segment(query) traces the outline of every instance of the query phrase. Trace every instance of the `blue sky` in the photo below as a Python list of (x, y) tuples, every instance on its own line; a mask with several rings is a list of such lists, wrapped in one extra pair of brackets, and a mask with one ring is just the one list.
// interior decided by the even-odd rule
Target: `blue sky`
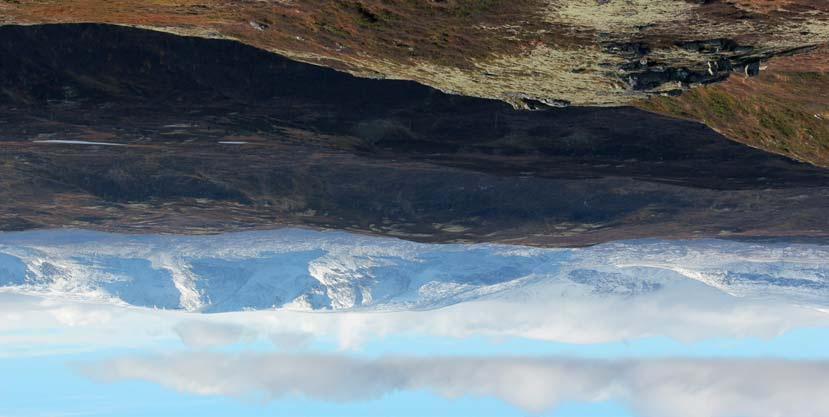
[[(469, 416), (640, 417), (824, 417), (829, 414), (829, 327), (826, 247), (814, 246), (759, 245), (719, 241), (615, 243), (565, 252), (503, 246), (429, 246), (394, 240), (290, 230), (200, 238), (133, 237), (65, 232), (0, 236), (7, 285), (0, 292), (0, 417), (71, 416)], [(321, 283), (332, 296), (320, 311), (246, 309), (247, 302), (314, 295)], [(216, 314), (200, 314), (198, 306), (212, 306), (213, 299), (182, 287), (182, 279), (229, 289)], [(370, 301), (363, 310), (340, 304), (353, 292)], [(153, 293), (170, 299), (173, 310), (147, 309), (159, 300), (145, 298)], [(406, 288), (386, 287), (384, 277)], [(230, 283), (248, 282), (241, 293)]]
[[(106, 416), (165, 417), (197, 415), (222, 417), (231, 416), (300, 416), (383, 417), (391, 415), (403, 417), (436, 416), (522, 416), (526, 413), (497, 399), (489, 398), (462, 398), (449, 401), (425, 392), (407, 392), (393, 394), (378, 400), (338, 403), (296, 399), (287, 399), (266, 403), (253, 400), (241, 400), (216, 396), (202, 396), (177, 392), (143, 380), (103, 384), (93, 382), (79, 375), (67, 364), (80, 360), (95, 360), (94, 356), (76, 357), (30, 358), (22, 360), (1, 360), (0, 367), (3, 377), (0, 386), (0, 415), (8, 417), (63, 416)], [(564, 417), (612, 416), (617, 417), (633, 416), (622, 407), (613, 403), (590, 404), (569, 403), (547, 416)]]
[[(323, 401), (291, 397), (268, 402), (254, 396), (243, 398), (218, 395), (198, 395), (169, 388), (150, 381), (121, 380), (112, 382), (94, 381), (78, 371), (78, 365), (136, 353), (192, 352), (180, 342), (171, 341), (149, 349), (112, 349), (72, 355), (51, 355), (0, 359), (0, 417), (77, 415), (102, 416), (178, 416), (191, 415), (214, 416), (434, 416), (527, 416), (527, 411), (493, 397), (465, 396), (450, 400), (423, 390), (394, 392), (377, 399), (346, 402)], [(601, 344), (576, 345), (517, 338), (495, 341), (479, 337), (460, 339), (408, 336), (390, 336), (370, 340), (358, 350), (344, 353), (349, 356), (374, 357), (395, 354), (423, 356), (530, 357), (580, 357), (609, 359), (628, 358), (683, 357), (758, 358), (781, 357), (793, 359), (826, 359), (829, 354), (829, 328), (805, 328), (795, 330), (770, 340), (752, 338), (708, 340), (687, 344), (660, 337)], [(631, 417), (638, 416), (619, 401), (601, 401), (593, 403), (566, 401), (550, 411), (532, 414), (559, 417)], [(256, 339), (208, 350), (223, 353), (256, 352), (276, 352), (275, 348), (267, 341)], [(316, 342), (306, 348), (312, 351), (336, 352), (336, 344)]]

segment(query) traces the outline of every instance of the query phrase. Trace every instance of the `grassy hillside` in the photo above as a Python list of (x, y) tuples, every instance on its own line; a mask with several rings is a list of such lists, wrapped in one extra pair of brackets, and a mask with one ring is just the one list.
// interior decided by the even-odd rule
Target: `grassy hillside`
[(829, 167), (829, 48), (821, 48), (806, 54), (788, 57), (778, 57), (767, 63), (767, 68), (757, 77), (747, 79), (740, 76), (733, 76), (726, 82), (692, 90), (679, 97), (661, 97), (638, 103), (637, 107), (647, 110), (678, 117), (700, 121), (738, 142), (821, 166)]

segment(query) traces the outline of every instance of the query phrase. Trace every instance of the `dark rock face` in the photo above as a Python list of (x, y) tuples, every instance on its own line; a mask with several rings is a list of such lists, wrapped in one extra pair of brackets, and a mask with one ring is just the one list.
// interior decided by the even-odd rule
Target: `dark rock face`
[[(666, 95), (678, 94), (694, 86), (705, 85), (723, 81), (734, 73), (752, 77), (759, 74), (761, 61), (766, 60), (774, 55), (769, 51), (757, 50), (750, 46), (741, 45), (731, 39), (718, 38), (675, 42), (675, 46), (686, 51), (707, 55), (709, 59), (705, 65), (693, 68), (672, 66), (665, 62), (650, 58), (651, 47), (644, 42), (620, 43), (608, 43), (603, 47), (606, 52), (626, 57), (628, 63), (621, 65), (618, 69), (622, 81), (630, 89), (640, 91), (652, 90), (666, 84), (676, 83), (677, 89), (666, 91)], [(796, 51), (774, 52), (781, 55)], [(802, 50), (807, 48), (797, 48)]]
[[(495, 241), (547, 245), (581, 245), (622, 238), (712, 236), (826, 236), (829, 222), (823, 211), (829, 204), (829, 172), (731, 142), (703, 126), (627, 108), (555, 108), (522, 113), (501, 102), (448, 95), (411, 82), (361, 79), (319, 67), (299, 63), (232, 42), (186, 38), (127, 28), (90, 25), (0, 27), (0, 228), (7, 230), (65, 226), (124, 231), (202, 233), (293, 225), (334, 228), (427, 241)], [(120, 143), (124, 147), (45, 143), (34, 140), (73, 140)]]

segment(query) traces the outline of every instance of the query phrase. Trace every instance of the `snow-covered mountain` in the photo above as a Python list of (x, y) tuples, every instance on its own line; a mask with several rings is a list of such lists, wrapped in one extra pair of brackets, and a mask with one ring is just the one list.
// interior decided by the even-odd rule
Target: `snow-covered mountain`
[(45, 231), (0, 234), (0, 291), (200, 312), (219, 312), (271, 309), (314, 310), (368, 309), (379, 310), (428, 309), (480, 298), (507, 297), (550, 285), (567, 293), (622, 297), (645, 296), (682, 281), (694, 280), (736, 297), (776, 300), (815, 307), (829, 306), (829, 246), (779, 243), (745, 243), (716, 240), (680, 241), (635, 241), (611, 243), (583, 249), (545, 249), (499, 245), (434, 245), (342, 233), (286, 229), (271, 231), (196, 237), (116, 235), (81, 231)]

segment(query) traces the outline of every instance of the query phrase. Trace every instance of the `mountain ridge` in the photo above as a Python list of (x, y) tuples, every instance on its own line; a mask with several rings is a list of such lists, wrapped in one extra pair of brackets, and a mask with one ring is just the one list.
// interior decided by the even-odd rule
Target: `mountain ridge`
[(285, 229), (277, 231), (194, 237), (117, 235), (71, 231), (26, 232), (0, 236), (0, 286), (4, 291), (31, 295), (67, 297), (101, 302), (208, 313), (256, 310), (343, 311), (388, 311), (434, 309), (455, 304), (546, 288), (601, 297), (641, 297), (684, 281), (696, 281), (734, 297), (773, 300), (825, 308), (829, 305), (829, 246), (744, 243), (714, 240), (672, 242), (652, 240), (609, 243), (582, 249), (544, 249), (494, 244), (460, 245), (421, 244), (394, 239), (357, 236), (346, 233)]

